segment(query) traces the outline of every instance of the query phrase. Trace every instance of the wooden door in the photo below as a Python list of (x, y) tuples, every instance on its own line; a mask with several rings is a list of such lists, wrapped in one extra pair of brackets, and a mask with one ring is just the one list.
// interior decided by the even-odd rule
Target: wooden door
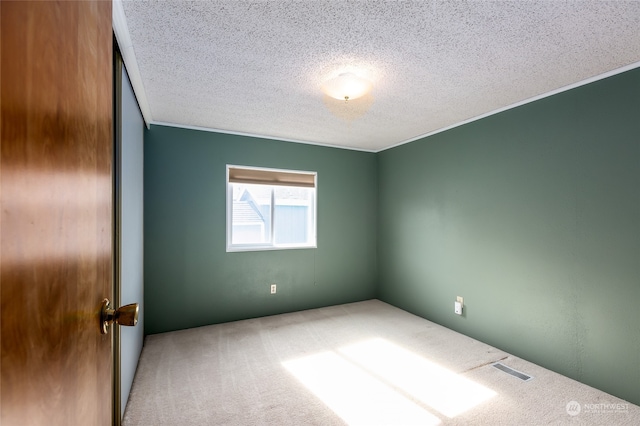
[(104, 297), (112, 298), (112, 230), (113, 212), (112, 149), (112, 46), (111, 3), (106, 1), (71, 1), (15, 2), (2, 0), (0, 4), (1, 52), (0, 196), (1, 202), (0, 236), (1, 369), (0, 422), (1, 426), (26, 425), (105, 425), (112, 423), (112, 336), (99, 333), (99, 308)]

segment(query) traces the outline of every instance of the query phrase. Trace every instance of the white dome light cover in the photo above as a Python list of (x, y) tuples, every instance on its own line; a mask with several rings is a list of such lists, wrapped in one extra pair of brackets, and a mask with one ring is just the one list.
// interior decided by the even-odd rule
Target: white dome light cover
[(322, 86), (322, 91), (328, 96), (340, 100), (353, 100), (361, 97), (367, 94), (371, 90), (372, 86), (371, 82), (350, 72), (340, 74), (336, 77), (325, 82)]

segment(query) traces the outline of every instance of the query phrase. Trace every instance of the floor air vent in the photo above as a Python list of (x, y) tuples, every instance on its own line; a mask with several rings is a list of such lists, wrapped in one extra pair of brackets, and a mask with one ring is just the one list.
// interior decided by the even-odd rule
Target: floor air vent
[(504, 372), (520, 379), (523, 381), (528, 381), (532, 379), (533, 377), (513, 369), (501, 363), (498, 362), (491, 365), (494, 365), (492, 366)]

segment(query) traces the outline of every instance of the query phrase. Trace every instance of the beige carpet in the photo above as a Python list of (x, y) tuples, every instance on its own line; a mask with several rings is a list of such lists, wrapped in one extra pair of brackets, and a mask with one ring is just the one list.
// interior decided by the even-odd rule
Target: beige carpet
[[(124, 417), (124, 426), (143, 425), (427, 425), (532, 425), (561, 424), (640, 425), (640, 407), (545, 369), (379, 301), (362, 302), (147, 336)], [(532, 377), (530, 381), (523, 381), (492, 366), (497, 361)]]

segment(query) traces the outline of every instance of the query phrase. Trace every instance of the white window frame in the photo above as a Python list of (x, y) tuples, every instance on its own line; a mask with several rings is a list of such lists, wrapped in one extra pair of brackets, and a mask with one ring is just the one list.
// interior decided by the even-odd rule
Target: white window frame
[[(226, 205), (226, 252), (257, 251), (317, 248), (317, 205), (318, 183), (317, 172), (247, 166), (233, 165), (227, 164), (226, 169), (226, 190), (227, 194)], [(232, 244), (233, 216), (233, 183), (229, 183), (229, 170), (233, 168), (271, 172), (302, 174), (313, 176), (314, 184), (313, 188), (314, 192), (311, 202), (311, 222), (309, 232), (311, 236), (311, 242), (306, 244), (275, 244), (275, 224), (274, 213), (276, 204), (274, 187), (282, 185), (277, 185), (265, 183), (264, 185), (272, 188), (271, 197), (271, 213), (270, 218), (271, 222), (270, 229), (271, 230), (270, 243), (238, 244)]]

